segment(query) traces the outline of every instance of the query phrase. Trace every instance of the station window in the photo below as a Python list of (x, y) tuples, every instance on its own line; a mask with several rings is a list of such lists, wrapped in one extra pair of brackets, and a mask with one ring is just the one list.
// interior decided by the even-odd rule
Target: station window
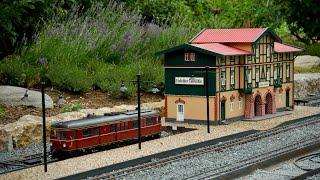
[(89, 137), (90, 136), (90, 132), (89, 129), (83, 129), (83, 137)]
[(246, 76), (247, 74), (246, 78), (247, 76), (247, 82), (249, 83), (253, 82), (252, 81), (251, 69), (247, 69)]
[(259, 45), (256, 46), (256, 50), (255, 55), (257, 59), (259, 56)]
[(290, 65), (288, 63), (286, 66), (286, 76), (287, 78), (290, 77)]
[(260, 78), (260, 74), (259, 69), (258, 67), (255, 71), (256, 71), (255, 74), (255, 78), (256, 82), (259, 82)]
[(235, 76), (235, 72), (234, 68), (231, 68), (230, 73), (230, 84), (233, 85), (235, 84), (235, 79), (234, 74)]
[(269, 82), (270, 78), (270, 69), (271, 68), (267, 67), (266, 76), (266, 78)]
[(238, 106), (241, 111), (242, 108), (242, 99), (243, 98), (239, 97), (238, 102)]
[(230, 102), (230, 111), (233, 111), (234, 109), (234, 101), (232, 99)]
[(195, 53), (185, 53), (184, 55), (185, 61), (195, 61)]
[(278, 75), (278, 66), (274, 66), (274, 79), (277, 79)]
[(221, 72), (221, 84), (222, 86), (226, 85), (226, 73), (225, 72)]
[(270, 45), (271, 44), (268, 44), (266, 45), (267, 57), (270, 57), (271, 56)]

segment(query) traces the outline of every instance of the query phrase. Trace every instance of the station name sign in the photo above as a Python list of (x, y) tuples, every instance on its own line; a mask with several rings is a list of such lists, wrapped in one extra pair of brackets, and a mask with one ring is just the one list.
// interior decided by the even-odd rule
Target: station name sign
[(259, 82), (259, 87), (268, 87), (269, 85), (269, 81), (264, 81), (266, 82)]
[(175, 77), (175, 84), (186, 85), (204, 85), (204, 78), (202, 77)]

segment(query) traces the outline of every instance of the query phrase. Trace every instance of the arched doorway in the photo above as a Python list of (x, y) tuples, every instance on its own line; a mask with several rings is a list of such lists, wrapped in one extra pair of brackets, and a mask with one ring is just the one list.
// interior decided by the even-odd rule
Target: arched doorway
[(257, 116), (262, 116), (262, 105), (263, 105), (261, 96), (259, 94), (255, 97), (254, 104), (254, 115)]
[(266, 96), (265, 112), (265, 114), (272, 114), (272, 104), (273, 100), (272, 102), (272, 97), (271, 93), (268, 93)]

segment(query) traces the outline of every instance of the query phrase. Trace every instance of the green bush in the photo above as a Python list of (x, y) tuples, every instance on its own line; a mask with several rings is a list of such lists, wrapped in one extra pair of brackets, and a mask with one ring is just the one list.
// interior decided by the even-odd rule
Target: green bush
[(62, 113), (76, 111), (80, 111), (78, 110), (82, 109), (86, 107), (82, 104), (80, 103), (75, 103), (71, 104), (64, 104), (61, 109), (60, 112)]
[(6, 116), (5, 115), (6, 113), (3, 107), (0, 105), (0, 117)]
[(312, 55), (312, 56), (316, 56), (320, 57), (320, 43), (318, 43), (310, 45), (305, 48), (305, 54)]
[(17, 59), (13, 58), (11, 59), (7, 59), (4, 61), (0, 63), (0, 83), (3, 84), (13, 85), (18, 86), (31, 87), (36, 84), (39, 83), (40, 79), (40, 72), (39, 68), (35, 68), (28, 64), (20, 61)]
[(92, 87), (92, 80), (86, 71), (86, 70), (82, 69), (73, 63), (69, 62), (61, 61), (58, 62), (49, 64), (47, 74), (48, 80), (49, 78), (52, 84), (53, 85), (74, 92), (84, 92), (89, 91)]

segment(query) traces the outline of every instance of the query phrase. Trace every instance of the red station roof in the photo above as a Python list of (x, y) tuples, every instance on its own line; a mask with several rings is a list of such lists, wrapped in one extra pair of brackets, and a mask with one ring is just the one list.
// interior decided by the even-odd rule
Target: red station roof
[(291, 46), (292, 45), (287, 45), (276, 42), (274, 42), (274, 51), (278, 53), (291, 52), (299, 52), (303, 51), (302, 49)]
[(223, 56), (234, 55), (245, 55), (252, 54), (252, 52), (228, 46), (228, 43), (253, 43), (257, 41), (265, 32), (270, 33), (275, 39), (274, 44), (274, 48), (275, 52), (279, 53), (290, 52), (298, 52), (302, 51), (302, 49), (292, 46), (279, 43), (281, 40), (273, 31), (268, 28), (240, 28), (238, 29), (205, 29), (200, 32), (187, 44), (179, 46), (174, 47), (160, 52), (158, 53), (167, 53), (189, 46), (203, 50), (207, 51), (209, 53), (219, 54)]
[(191, 44), (189, 45), (193, 46), (209, 51), (220, 54), (225, 56), (230, 55), (244, 55), (251, 54), (251, 52), (242, 50), (240, 49), (235, 48), (218, 43), (207, 43), (205, 44)]
[(242, 42), (246, 42), (251, 43), (256, 41), (268, 28), (242, 28), (240, 29), (206, 29), (202, 31), (191, 40), (191, 43), (223, 43)]

